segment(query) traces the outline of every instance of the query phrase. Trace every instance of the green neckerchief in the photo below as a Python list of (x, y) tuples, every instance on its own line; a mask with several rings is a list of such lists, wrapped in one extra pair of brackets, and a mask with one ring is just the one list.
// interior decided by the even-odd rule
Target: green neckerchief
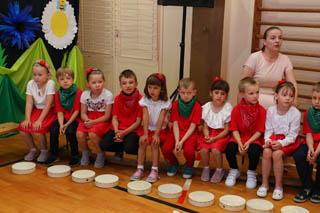
[(64, 89), (61, 87), (60, 86), (59, 93), (59, 100), (60, 104), (63, 108), (67, 110), (71, 110), (73, 106), (74, 101), (76, 96), (77, 90), (77, 86), (75, 84), (71, 84), (73, 85), (68, 89)]
[(318, 133), (320, 130), (320, 110), (315, 109), (314, 106), (311, 106), (309, 109), (307, 116), (307, 121), (313, 133)]
[(182, 100), (181, 99), (179, 95), (178, 100), (178, 110), (181, 116), (185, 118), (188, 118), (191, 113), (194, 106), (196, 102), (196, 98), (194, 96), (189, 102), (185, 102)]

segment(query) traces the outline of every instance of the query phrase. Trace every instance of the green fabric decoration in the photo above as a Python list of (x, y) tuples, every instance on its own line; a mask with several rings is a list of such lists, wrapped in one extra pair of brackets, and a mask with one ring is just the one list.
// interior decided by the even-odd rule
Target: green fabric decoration
[[(0, 78), (7, 74), (14, 82), (21, 94), (25, 97), (25, 93), (28, 81), (32, 79), (32, 66), (35, 61), (39, 59), (45, 60), (46, 62), (50, 64), (51, 69), (52, 79), (56, 82), (57, 88), (58, 86), (55, 76), (56, 72), (51, 59), (45, 47), (43, 40), (39, 37), (19, 58), (10, 69), (4, 67), (0, 67)], [(83, 69), (83, 60), (82, 55), (78, 47), (74, 46), (70, 53), (68, 60), (66, 64), (69, 68), (73, 69), (75, 73), (75, 77), (74, 82), (77, 86), (83, 90), (85, 89), (85, 77)]]
[[(62, 64), (61, 66), (65, 66), (73, 70), (74, 72), (74, 83), (77, 84), (78, 88), (80, 88), (83, 92), (86, 88), (86, 78), (85, 74), (84, 69), (83, 57), (80, 50), (77, 46), (74, 46), (70, 52), (69, 53), (65, 53)], [(68, 56), (67, 58), (67, 54), (69, 54)]]
[(73, 85), (68, 89), (64, 89), (61, 87), (60, 86), (59, 93), (59, 101), (62, 107), (67, 110), (71, 110), (73, 106), (74, 101), (76, 97), (77, 90), (77, 86), (75, 84), (71, 84)]
[(314, 106), (310, 106), (309, 110), (308, 111), (307, 117), (307, 121), (313, 133), (318, 133), (320, 130), (320, 110), (315, 109)]
[(194, 106), (196, 102), (196, 98), (194, 97), (188, 102), (184, 102), (180, 97), (179, 95), (178, 100), (178, 110), (181, 116), (185, 118), (188, 118), (191, 113)]
[(1, 42), (0, 45), (0, 67), (6, 67), (6, 65), (7, 65), (5, 61), (6, 61), (7, 55), (4, 55), (5, 50), (6, 49), (2, 47)]
[(35, 61), (39, 59), (45, 60), (46, 62), (50, 64), (52, 77), (52, 80), (56, 81), (55, 77), (56, 71), (54, 67), (51, 59), (49, 55), (41, 38), (39, 38), (25, 51), (13, 65), (10, 69), (2, 67), (0, 67), (0, 77), (1, 77), (6, 74), (8, 74), (23, 96), (25, 96), (25, 93), (28, 81), (32, 79), (32, 66)]
[[(19, 123), (25, 118), (25, 99), (18, 90), (13, 82), (8, 75), (4, 75), (0, 80), (0, 103), (1, 101), (0, 108), (1, 115), (0, 118), (0, 123), (12, 122)], [(0, 137), (5, 137), (14, 134), (18, 133), (17, 131), (15, 132), (11, 132), (4, 135), (0, 135)]]

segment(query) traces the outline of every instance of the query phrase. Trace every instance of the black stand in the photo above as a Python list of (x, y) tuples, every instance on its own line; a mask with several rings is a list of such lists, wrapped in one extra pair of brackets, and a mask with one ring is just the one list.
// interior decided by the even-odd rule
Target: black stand
[[(183, 10), (182, 25), (182, 30), (180, 46), (180, 66), (179, 75), (179, 79), (180, 81), (183, 77), (184, 73), (184, 64), (185, 46), (185, 34), (186, 22), (186, 18), (187, 6), (183, 6)], [(179, 87), (178, 85), (176, 89), (170, 96), (170, 98), (172, 101), (173, 102), (176, 98), (178, 94), (178, 87)]]

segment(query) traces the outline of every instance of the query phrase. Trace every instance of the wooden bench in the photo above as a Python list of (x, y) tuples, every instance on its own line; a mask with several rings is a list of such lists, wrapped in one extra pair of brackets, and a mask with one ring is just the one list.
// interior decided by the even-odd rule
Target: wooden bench
[(18, 123), (10, 122), (6, 122), (8, 123), (4, 123), (0, 124), (0, 135), (2, 135), (12, 132), (17, 131), (19, 125)]

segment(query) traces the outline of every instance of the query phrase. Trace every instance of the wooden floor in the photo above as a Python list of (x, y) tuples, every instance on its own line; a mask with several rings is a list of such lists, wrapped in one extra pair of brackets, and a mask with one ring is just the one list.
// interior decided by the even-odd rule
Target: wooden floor
[[(202, 182), (199, 175), (194, 176), (189, 192), (200, 190), (212, 192), (215, 196), (214, 206), (203, 208), (192, 206), (186, 199), (183, 204), (178, 204), (176, 199), (166, 199), (162, 198), (157, 195), (157, 187), (162, 184), (169, 183), (173, 183), (183, 186), (185, 179), (181, 178), (181, 173), (173, 177), (166, 176), (165, 171), (161, 170), (161, 179), (152, 185), (152, 192), (145, 197), (136, 196), (129, 194), (125, 191), (130, 177), (135, 170), (135, 156), (125, 156), (126, 159), (118, 163), (114, 160), (106, 164), (104, 168), (100, 169), (94, 169), (92, 165), (73, 168), (72, 171), (80, 169), (91, 169), (95, 171), (97, 175), (104, 174), (114, 174), (120, 177), (119, 187), (108, 189), (97, 188), (93, 182), (82, 184), (71, 182), (71, 176), (60, 178), (51, 178), (47, 176), (46, 171), (47, 167), (37, 164), (37, 168), (34, 173), (27, 175), (16, 175), (11, 173), (11, 165), (13, 161), (21, 160), (28, 150), (18, 134), (7, 138), (0, 138), (0, 171), (1, 175), (0, 180), (0, 199), (1, 203), (0, 208), (0, 212), (62, 212), (66, 211), (71, 212), (162, 212), (172, 212), (174, 211), (185, 212), (178, 207), (184, 207), (186, 211), (203, 212), (226, 212), (219, 207), (219, 199), (222, 195), (231, 194), (239, 195), (246, 199), (257, 198), (256, 193), (256, 189), (252, 190), (246, 189), (244, 181), (238, 181), (235, 187), (226, 187), (224, 183), (214, 184), (207, 182)], [(298, 205), (307, 209), (311, 212), (319, 212), (315, 209), (320, 207), (308, 201), (302, 204), (294, 203), (293, 198), (300, 188), (289, 186), (285, 186), (285, 192), (283, 201), (273, 201), (271, 197), (273, 188), (272, 187), (266, 199), (272, 202), (275, 207), (274, 212), (280, 212), (281, 207), (287, 205)], [(297, 175), (294, 168), (290, 168), (285, 176), (290, 179), (295, 179)], [(61, 150), (62, 159), (58, 164), (66, 164), (68, 159), (66, 149)], [(147, 168), (145, 176), (149, 175)], [(245, 165), (241, 170), (246, 171)], [(112, 158), (112, 155), (108, 155), (108, 159)], [(195, 173), (200, 174), (200, 169)], [(161, 159), (162, 165), (164, 165), (162, 157)], [(224, 168), (228, 168), (226, 162)], [(161, 203), (162, 200), (169, 203)]]

